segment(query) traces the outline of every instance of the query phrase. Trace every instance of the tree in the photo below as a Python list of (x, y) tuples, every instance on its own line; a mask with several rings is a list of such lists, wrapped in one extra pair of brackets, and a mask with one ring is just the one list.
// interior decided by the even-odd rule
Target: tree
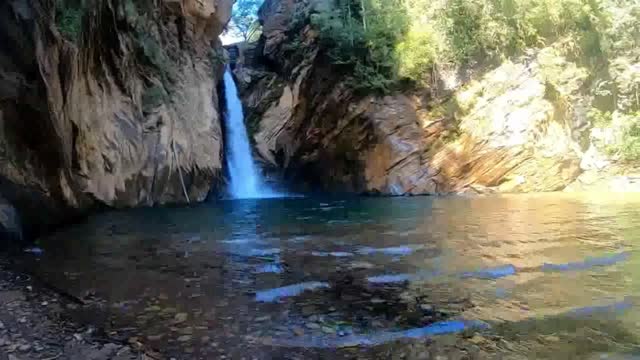
[(247, 41), (255, 30), (257, 29), (256, 23), (258, 19), (257, 14), (259, 8), (263, 2), (263, 0), (237, 0), (234, 5), (231, 26), (231, 30), (237, 35)]

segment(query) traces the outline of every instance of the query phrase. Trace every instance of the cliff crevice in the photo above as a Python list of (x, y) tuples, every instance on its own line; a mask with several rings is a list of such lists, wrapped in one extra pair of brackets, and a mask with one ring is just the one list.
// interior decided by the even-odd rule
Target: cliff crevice
[(6, 205), (16, 208), (26, 231), (36, 234), (91, 209), (102, 207), (126, 207), (187, 202), (180, 177), (181, 172), (189, 199), (202, 201), (221, 178), (222, 140), (217, 88), (223, 69), (222, 48), (218, 38), (230, 16), (232, 2), (227, 0), (187, 1), (155, 0), (136, 2), (129, 0), (64, 1), (36, 0), (11, 0), (0, 6), (0, 75), (4, 80), (0, 86), (0, 191)]

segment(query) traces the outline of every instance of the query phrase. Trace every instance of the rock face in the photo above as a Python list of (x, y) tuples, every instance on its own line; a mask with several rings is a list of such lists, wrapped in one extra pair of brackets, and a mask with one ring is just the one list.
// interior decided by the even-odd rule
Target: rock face
[(232, 0), (99, 0), (85, 6), (85, 2), (37, 0), (8, 0), (0, 4), (0, 190), (6, 205), (15, 208), (28, 232), (36, 233), (95, 207), (128, 207), (203, 200), (221, 176), (222, 138), (216, 86), (222, 74), (221, 48), (218, 37), (230, 16)]
[(458, 88), (449, 90), (446, 96), (436, 96), (433, 89), (421, 89), (384, 96), (358, 96), (345, 84), (344, 79), (323, 54), (316, 41), (318, 34), (309, 26), (294, 20), (294, 14), (312, 13), (323, 1), (267, 0), (259, 13), (264, 33), (259, 43), (244, 45), (235, 71), (258, 154), (269, 168), (294, 184), (304, 184), (307, 189), (393, 195), (457, 193), (558, 191), (567, 188), (583, 171), (581, 164), (589, 144), (589, 128), (578, 91), (587, 79), (587, 73), (568, 62), (551, 47), (532, 52), (515, 63), (508, 62), (495, 69), (487, 69)]

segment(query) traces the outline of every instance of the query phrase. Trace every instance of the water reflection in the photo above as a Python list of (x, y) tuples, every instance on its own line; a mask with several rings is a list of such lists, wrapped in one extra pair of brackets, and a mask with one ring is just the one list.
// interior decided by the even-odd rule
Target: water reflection
[(98, 325), (113, 336), (141, 338), (165, 353), (180, 357), (186, 353), (202, 358), (255, 356), (259, 358), (392, 358), (396, 353), (412, 359), (441, 354), (483, 358), (563, 358), (596, 356), (604, 351), (625, 354), (636, 350), (639, 343), (638, 281), (633, 281), (640, 265), (636, 235), (640, 229), (640, 198), (594, 198), (553, 194), (521, 196), (325, 200), (309, 199), (282, 199), (229, 201), (189, 208), (140, 210), (103, 214), (43, 241), (44, 254), (29, 264), (44, 278), (107, 313)]

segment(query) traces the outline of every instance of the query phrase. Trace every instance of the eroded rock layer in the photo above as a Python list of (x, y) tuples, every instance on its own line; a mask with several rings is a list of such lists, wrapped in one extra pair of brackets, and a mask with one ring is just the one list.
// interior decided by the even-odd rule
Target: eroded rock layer
[(318, 44), (318, 34), (308, 22), (301, 19), (301, 14), (312, 14), (323, 1), (267, 0), (259, 13), (264, 32), (259, 43), (242, 44), (236, 72), (257, 152), (267, 166), (294, 184), (304, 184), (306, 189), (393, 195), (459, 193), (560, 191), (571, 184), (586, 170), (599, 172), (604, 165), (590, 151), (590, 127), (584, 109), (585, 100), (579, 92), (589, 76), (567, 60), (552, 46), (530, 52), (516, 61), (477, 71), (468, 79), (447, 79), (441, 74), (441, 83), (457, 85), (417, 89), (384, 96), (359, 96), (345, 82), (346, 75), (327, 58)]
[(0, 185), (0, 192), (6, 203), (17, 211), (26, 230), (35, 233), (96, 207), (128, 207), (203, 200), (221, 175), (222, 139), (216, 87), (222, 73), (221, 47), (218, 36), (229, 19), (232, 0), (98, 0), (91, 2), (36, 0), (9, 0), (0, 4)]

